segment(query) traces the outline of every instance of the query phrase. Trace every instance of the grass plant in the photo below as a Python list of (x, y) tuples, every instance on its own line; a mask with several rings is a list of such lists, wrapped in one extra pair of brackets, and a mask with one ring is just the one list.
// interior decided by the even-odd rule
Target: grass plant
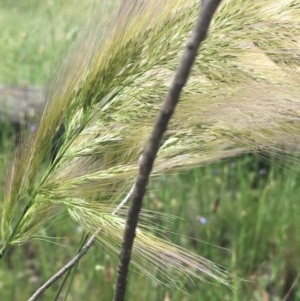
[[(128, 288), (131, 298), (147, 300), (161, 299), (182, 300), (182, 293), (158, 288), (154, 281), (178, 285), (190, 293), (188, 300), (220, 300), (237, 300), (246, 295), (258, 299), (265, 294), (271, 295), (268, 286), (274, 287), (274, 298), (280, 296), (285, 270), (299, 264), (294, 256), (286, 255), (297, 253), (300, 247), (294, 232), (298, 225), (296, 220), (297, 172), (280, 171), (278, 166), (272, 167), (263, 178), (259, 176), (259, 169), (246, 169), (248, 157), (233, 162), (234, 168), (228, 162), (175, 176), (161, 179), (160, 174), (186, 170), (224, 158), (257, 151), (270, 153), (281, 157), (299, 147), (299, 43), (300, 5), (294, 0), (280, 2), (268, 1), (231, 1), (227, 0), (215, 19), (209, 38), (205, 44), (157, 158), (154, 175), (160, 179), (154, 182), (149, 211), (144, 213), (135, 250), (135, 263), (144, 273)], [(17, 150), (11, 170), (6, 182), (1, 223), (2, 253), (7, 252), (7, 262), (2, 261), (3, 271), (14, 270), (6, 280), (2, 274), (3, 298), (16, 301), (22, 295), (31, 293), (32, 287), (23, 288), (18, 283), (27, 277), (25, 263), (32, 257), (40, 256), (37, 279), (49, 277), (71, 252), (67, 246), (62, 256), (52, 237), (68, 236), (75, 226), (64, 221), (70, 217), (87, 231), (92, 232), (101, 225), (104, 229), (99, 236), (100, 243), (117, 253), (123, 232), (125, 209), (117, 217), (110, 214), (132, 186), (141, 151), (182, 50), (184, 42), (196, 18), (198, 1), (146, 1), (130, 10), (126, 5), (113, 15), (111, 24), (90, 22), (56, 77), (52, 78), (45, 92), (45, 105), (37, 122), (37, 130), (25, 138)], [(102, 299), (111, 298), (114, 275), (114, 259), (98, 249), (83, 261), (84, 270), (78, 271), (69, 295), (72, 300), (81, 300), (96, 290), (93, 278), (101, 279)], [(220, 271), (197, 254), (224, 266), (238, 277), (233, 284), (233, 292), (223, 287), (213, 288), (209, 285), (198, 292), (198, 286), (192, 287), (190, 278), (175, 277), (174, 266), (181, 273), (202, 278), (195, 270), (205, 270), (210, 275)], [(191, 225), (175, 221), (165, 236), (194, 251), (194, 255), (164, 240), (160, 234), (169, 223), (153, 213), (159, 210), (187, 219)], [(56, 158), (51, 162), (45, 161), (51, 148), (52, 139), (63, 122), (66, 130)], [(46, 70), (49, 63), (46, 56), (36, 66), (31, 60), (36, 56), (29, 54), (28, 68)], [(40, 76), (24, 76), (33, 84), (44, 80), (43, 70)], [(47, 4), (36, 7), (38, 14), (47, 15)], [(11, 254), (6, 249), (11, 245), (17, 246), (24, 243), (23, 247)], [(12, 8), (18, 16), (18, 6), (12, 7), (3, 1), (3, 11)], [(69, 244), (79, 243), (80, 235), (75, 233)], [(58, 30), (58, 25), (50, 22), (50, 30)], [(208, 224), (201, 225), (198, 220), (203, 216)], [(19, 83), (25, 73), (10, 82)], [(59, 238), (58, 243), (68, 245), (68, 241)], [(60, 6), (53, 5), (53, 12), (58, 13)], [(36, 36), (32, 33), (32, 43), (37, 45)], [(181, 237), (171, 233), (186, 233), (191, 232)], [(30, 241), (34, 238), (53, 242)], [(174, 259), (177, 255), (179, 260), (168, 262), (167, 258)], [(151, 279), (147, 280), (143, 275), (150, 273)], [(48, 248), (57, 250), (49, 255)], [(16, 58), (21, 47), (16, 47)], [(187, 268), (187, 259), (193, 269)], [(107, 35), (102, 33), (107, 25)], [(240, 279), (252, 280), (251, 284)], [(52, 261), (44, 256), (53, 256)], [(288, 243), (291, 238), (296, 244)], [(26, 246), (35, 250), (26, 250)], [(213, 204), (217, 209), (211, 210)]]

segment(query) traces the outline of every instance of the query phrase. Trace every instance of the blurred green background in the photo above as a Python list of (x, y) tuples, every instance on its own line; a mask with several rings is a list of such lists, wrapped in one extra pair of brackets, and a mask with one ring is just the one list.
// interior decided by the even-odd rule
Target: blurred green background
[[(234, 276), (231, 289), (215, 283), (194, 283), (183, 279), (182, 288), (170, 289), (159, 286), (151, 280), (133, 270), (130, 274), (127, 300), (213, 300), (253, 300), (272, 301), (283, 300), (287, 301), (300, 300), (299, 275), (300, 265), (299, 261), (300, 237), (297, 232), (300, 227), (300, 207), (298, 203), (299, 194), (300, 169), (290, 167), (292, 161), (286, 162), (270, 158), (266, 160), (257, 155), (251, 154), (224, 161), (176, 175), (162, 177), (153, 181), (144, 204), (147, 208), (181, 217), (172, 224), (160, 221), (162, 228), (167, 227), (171, 232), (169, 239), (222, 266)], [(34, 86), (41, 87), (49, 78), (52, 68), (73, 41), (92, 10), (91, 1), (69, 0), (44, 1), (34, 0), (0, 0), (0, 86)], [(11, 248), (8, 254), (0, 263), (0, 300), (25, 300), (47, 279), (75, 254), (82, 236), (81, 231), (65, 214), (56, 219), (55, 225), (41, 229), (41, 234), (50, 238), (32, 241), (22, 246)], [(100, 245), (95, 245), (81, 261), (66, 300), (112, 300), (117, 264), (117, 260), (110, 255)], [(1, 182), (2, 188), (5, 175), (5, 165), (13, 148), (13, 141), (9, 127), (1, 125), (0, 156)], [(54, 300), (59, 287), (59, 282), (47, 291), (41, 300)], [(65, 300), (63, 291), (59, 300)], [(161, 271), (157, 271), (158, 278)]]

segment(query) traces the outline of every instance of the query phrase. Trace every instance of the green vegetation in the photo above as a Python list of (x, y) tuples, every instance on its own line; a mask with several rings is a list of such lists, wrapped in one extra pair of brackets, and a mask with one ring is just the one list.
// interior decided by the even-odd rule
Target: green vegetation
[(8, 85), (39, 85), (44, 84), (49, 77), (50, 73), (54, 66), (54, 61), (60, 59), (62, 55), (69, 45), (76, 37), (89, 13), (91, 1), (68, 0), (66, 1), (58, 0), (54, 1), (50, 0), (43, 1), (33, 0), (26, 1), (10, 0), (1, 0), (0, 5), (0, 25), (1, 29), (0, 38), (0, 55), (1, 59), (0, 74), (0, 83)]
[[(166, 213), (169, 217), (159, 219), (150, 216), (148, 221), (158, 226), (157, 233), (161, 229), (164, 236), (194, 252), (222, 266), (234, 276), (231, 289), (220, 284), (206, 283), (184, 279), (181, 286), (176, 290), (163, 288), (137, 270), (131, 272), (129, 283), (128, 300), (269, 300), (286, 300), (291, 301), (300, 299), (300, 290), (298, 285), (300, 240), (297, 230), (300, 226), (300, 207), (298, 203), (300, 174), (300, 170), (296, 168), (291, 169), (291, 161), (286, 162), (269, 159), (268, 164), (259, 157), (251, 155), (244, 156), (220, 162), (175, 175), (158, 177), (152, 182), (145, 205), (148, 209)], [(0, 1), (0, 27), (6, 29), (0, 32), (0, 54), (5, 63), (0, 65), (0, 82), (4, 84), (27, 84), (34, 85), (44, 83), (55, 60), (75, 37), (89, 10), (88, 5), (82, 7), (81, 1)], [(37, 230), (40, 239), (30, 240), (24, 244), (12, 247), (0, 262), (0, 300), (25, 300), (42, 283), (75, 254), (82, 237), (82, 229), (72, 221), (66, 211), (61, 213)], [(111, 300), (116, 272), (117, 260), (101, 246), (95, 245), (80, 263), (68, 296), (67, 300)], [(11, 146), (8, 129), (2, 131), (0, 161), (3, 177), (5, 176), (4, 163)], [(42, 300), (53, 300), (60, 284), (56, 284), (47, 292)], [(164, 271), (157, 269), (155, 275), (159, 280)], [(291, 286), (295, 287), (287, 295)], [(180, 217), (175, 220), (172, 216)]]

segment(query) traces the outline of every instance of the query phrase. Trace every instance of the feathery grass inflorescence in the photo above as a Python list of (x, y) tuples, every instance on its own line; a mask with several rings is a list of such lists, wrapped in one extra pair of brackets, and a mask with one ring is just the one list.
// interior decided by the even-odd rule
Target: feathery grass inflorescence
[[(84, 32), (68, 61), (63, 63), (61, 73), (45, 93), (45, 104), (35, 132), (30, 134), (20, 143), (7, 179), (1, 222), (2, 256), (9, 245), (25, 242), (38, 234), (39, 227), (59, 211), (67, 208), (71, 217), (88, 231), (93, 232), (100, 228), (99, 241), (113, 251), (118, 251), (125, 225), (124, 215), (111, 215), (114, 209), (130, 189), (137, 171), (137, 164), (145, 142), (151, 130), (154, 119), (166, 92), (187, 38), (196, 19), (199, 3), (194, 0), (124, 1), (115, 12), (105, 34), (100, 34), (100, 24), (90, 24)], [(299, 148), (300, 134), (300, 84), (300, 4), (298, 0), (274, 1), (241, 1), (226, 0), (213, 20), (209, 36), (204, 44), (174, 117), (169, 127), (155, 163), (153, 175), (177, 171), (250, 151), (267, 151), (273, 153)], [(147, 228), (141, 221), (133, 253), (136, 265), (151, 276), (146, 260), (154, 267), (162, 266), (165, 273), (165, 280), (176, 281), (171, 275), (179, 273), (200, 278), (205, 274), (222, 280), (223, 274), (216, 266), (204, 259), (151, 234), (152, 225)], [(50, 150), (53, 138), (63, 123), (65, 130), (58, 153), (46, 167), (42, 164)]]

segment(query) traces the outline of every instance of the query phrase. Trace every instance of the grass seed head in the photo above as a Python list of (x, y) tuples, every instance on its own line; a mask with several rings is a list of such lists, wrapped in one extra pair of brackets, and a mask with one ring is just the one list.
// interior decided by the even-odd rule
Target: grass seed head
[[(124, 217), (110, 214), (131, 186), (137, 171), (137, 163), (159, 108), (164, 98), (188, 36), (194, 25), (199, 4), (194, 0), (168, 0), (160, 1), (148, 0), (144, 1), (125, 1), (111, 15), (112, 21), (106, 24), (107, 32), (102, 34), (95, 20), (85, 29), (72, 53), (62, 66), (61, 75), (54, 78), (45, 93), (45, 104), (41, 112), (36, 131), (23, 140), (18, 149), (8, 177), (2, 209), (1, 233), (4, 246), (24, 242), (35, 235), (42, 223), (51, 218), (61, 208), (67, 208), (72, 218), (91, 232), (101, 227), (100, 241), (114, 251), (118, 252), (124, 229)], [(300, 112), (299, 87), (300, 59), (300, 4), (298, 0), (274, 1), (241, 1), (225, 0), (214, 19), (207, 39), (202, 46), (197, 60), (174, 117), (165, 136), (154, 167), (153, 176), (168, 172), (175, 172), (243, 153), (262, 150), (277, 153), (284, 149), (294, 150), (299, 148), (300, 135), (299, 124)], [(181, 271), (190, 277), (197, 276), (199, 271), (222, 280), (221, 275), (213, 264), (151, 234), (151, 229), (145, 230), (141, 224), (135, 245), (134, 257), (138, 266), (148, 274), (147, 266), (142, 263), (144, 259), (156, 267), (163, 266), (168, 278)], [(65, 127), (65, 134), (55, 159), (45, 168), (42, 164), (51, 147), (51, 141), (63, 122)]]

